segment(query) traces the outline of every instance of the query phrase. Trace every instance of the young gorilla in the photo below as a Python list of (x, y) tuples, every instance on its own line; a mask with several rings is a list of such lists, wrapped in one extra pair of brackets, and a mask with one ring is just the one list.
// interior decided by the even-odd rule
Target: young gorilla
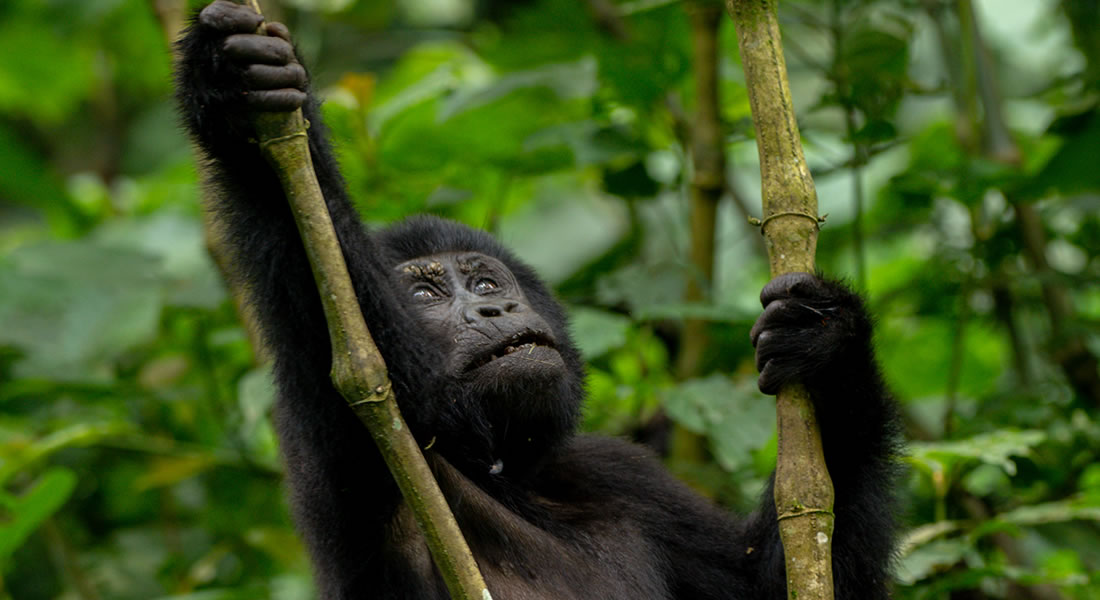
[[(494, 596), (505, 600), (570, 599), (633, 600), (784, 599), (784, 564), (770, 492), (753, 515), (736, 520), (673, 479), (646, 450), (622, 441), (574, 434), (582, 393), (582, 362), (570, 340), (563, 311), (533, 272), (484, 233), (426, 216), (377, 232), (365, 233), (348, 198), (304, 71), (282, 25), (269, 22), (266, 36), (253, 34), (263, 19), (248, 8), (220, 0), (203, 9), (182, 40), (177, 90), (185, 123), (209, 160), (204, 169), (216, 212), (235, 255), (238, 280), (249, 295), (274, 358), (279, 397), (276, 415), (297, 524), (307, 540), (322, 598), (444, 599), (448, 596), (412, 518), (370, 438), (329, 381), (330, 350), (324, 317), (304, 251), (278, 181), (251, 139), (251, 111), (305, 109), (314, 164), (346, 256), (366, 321), (388, 366), (402, 410), (434, 470)], [(776, 278), (761, 294), (765, 310), (752, 332), (762, 391), (771, 394), (787, 381), (805, 382), (818, 409), (827, 463), (836, 486), (834, 572), (837, 599), (886, 599), (892, 549), (894, 460), (898, 421), (872, 358), (870, 322), (858, 297), (842, 287), (804, 273)]]

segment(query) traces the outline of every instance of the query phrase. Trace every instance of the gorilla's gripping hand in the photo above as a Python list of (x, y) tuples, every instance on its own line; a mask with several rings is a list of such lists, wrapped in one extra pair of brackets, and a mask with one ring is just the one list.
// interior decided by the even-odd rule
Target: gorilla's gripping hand
[(177, 78), (183, 115), (189, 129), (199, 133), (202, 146), (220, 147), (235, 140), (246, 141), (253, 136), (250, 120), (252, 111), (291, 111), (303, 107), (307, 100), (308, 76), (297, 57), (287, 28), (279, 23), (267, 23), (263, 34), (256, 32), (265, 19), (249, 7), (226, 0), (216, 0), (200, 12), (180, 44), (181, 57)]
[(854, 362), (868, 369), (871, 358), (871, 322), (860, 298), (843, 286), (806, 273), (788, 273), (775, 278), (764, 287), (760, 297), (764, 310), (751, 331), (751, 340), (756, 349), (756, 366), (760, 374), (758, 385), (763, 394), (775, 395), (783, 385), (790, 383), (805, 383), (809, 388), (821, 390), (846, 372), (850, 372)]
[[(838, 598), (885, 598), (889, 570), (887, 557), (892, 553), (894, 496), (900, 428), (897, 409), (883, 383), (875, 361), (872, 342), (872, 321), (859, 296), (840, 284), (806, 273), (791, 273), (776, 277), (764, 287), (760, 297), (765, 310), (750, 332), (755, 349), (760, 391), (775, 395), (783, 385), (802, 382), (810, 393), (820, 427), (826, 464), (835, 488), (834, 573)], [(781, 573), (781, 559), (777, 559), (776, 573)], [(773, 511), (765, 518), (775, 519)]]

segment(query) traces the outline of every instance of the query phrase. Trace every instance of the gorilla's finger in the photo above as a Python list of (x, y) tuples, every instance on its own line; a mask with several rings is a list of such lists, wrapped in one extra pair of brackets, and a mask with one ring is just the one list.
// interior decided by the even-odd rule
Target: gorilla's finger
[(277, 22), (269, 22), (266, 26), (266, 31), (269, 36), (280, 38), (288, 42), (291, 42), (291, 35), (288, 28), (284, 24)]
[(763, 312), (758, 318), (750, 331), (750, 339), (755, 347), (762, 332), (770, 328), (787, 327), (794, 325), (798, 325), (800, 321), (804, 320), (807, 314), (806, 306), (797, 301), (779, 299), (772, 301), (766, 306)]
[(804, 344), (800, 343), (799, 337), (783, 330), (768, 329), (762, 332), (758, 338), (755, 355), (755, 363), (758, 371), (762, 371), (765, 364), (774, 359), (787, 363), (798, 359), (803, 353)]
[(758, 388), (764, 395), (776, 395), (783, 383), (779, 379), (778, 375), (779, 371), (777, 367), (770, 364), (765, 366), (758, 379)]
[(299, 64), (295, 62), (282, 66), (276, 66), (260, 64), (252, 64), (245, 70), (243, 76), (250, 89), (255, 90), (278, 90), (284, 88), (293, 88), (304, 91), (307, 83), (307, 77), (305, 69)]
[(762, 290), (760, 298), (762, 306), (766, 306), (771, 302), (777, 299), (800, 295), (810, 292), (817, 287), (817, 279), (813, 274), (802, 272), (793, 272), (779, 275), (766, 284)]
[(764, 331), (757, 337), (757, 350), (754, 355), (755, 366), (758, 372), (762, 372), (766, 363), (775, 353), (769, 351), (769, 344), (774, 336), (772, 332), (768, 331)]
[(264, 19), (250, 8), (227, 0), (218, 0), (205, 7), (200, 13), (198, 19), (199, 24), (225, 33), (242, 33), (255, 32)]
[(250, 108), (260, 111), (275, 112), (289, 112), (299, 108), (304, 104), (307, 94), (299, 89), (287, 88), (285, 89), (253, 91), (247, 93), (246, 99)]
[(235, 34), (226, 38), (224, 49), (227, 55), (234, 60), (247, 63), (258, 63), (272, 65), (284, 65), (296, 61), (293, 46), (288, 42), (280, 38), (249, 34)]

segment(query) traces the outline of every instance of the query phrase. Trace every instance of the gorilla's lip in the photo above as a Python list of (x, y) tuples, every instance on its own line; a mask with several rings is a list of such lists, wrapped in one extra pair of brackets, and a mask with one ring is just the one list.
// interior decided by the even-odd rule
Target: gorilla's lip
[(538, 347), (542, 347), (557, 350), (553, 340), (546, 332), (533, 330), (526, 330), (510, 336), (505, 340), (483, 352), (479, 354), (470, 362), (465, 371), (469, 372), (477, 369), (505, 356), (523, 351), (529, 352)]

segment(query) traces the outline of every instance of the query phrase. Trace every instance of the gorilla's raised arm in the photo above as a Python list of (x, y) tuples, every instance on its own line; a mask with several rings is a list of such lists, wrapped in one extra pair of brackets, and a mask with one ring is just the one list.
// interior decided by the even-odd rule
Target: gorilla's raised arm
[[(288, 204), (276, 176), (256, 145), (250, 119), (253, 110), (291, 110), (300, 106), (310, 123), (309, 138), (313, 163), (369, 327), (391, 371), (399, 396), (410, 395), (399, 387), (409, 379), (423, 353), (408, 342), (418, 331), (394, 295), (391, 270), (373, 238), (367, 235), (347, 195), (314, 98), (309, 92), (307, 76), (282, 25), (269, 22), (266, 36), (254, 34), (262, 18), (247, 7), (220, 0), (199, 12), (179, 44), (180, 60), (177, 69), (177, 93), (182, 119), (204, 158), (201, 168), (209, 204), (230, 260), (233, 280), (252, 308), (274, 366), (279, 396), (275, 417), (299, 528), (306, 536), (323, 585), (344, 585), (381, 546), (384, 526), (400, 499), (370, 437), (329, 382), (330, 346), (326, 324), (310, 267)], [(336, 589), (322, 589), (323, 597), (340, 597)], [(401, 363), (390, 360), (399, 355), (404, 357)]]

